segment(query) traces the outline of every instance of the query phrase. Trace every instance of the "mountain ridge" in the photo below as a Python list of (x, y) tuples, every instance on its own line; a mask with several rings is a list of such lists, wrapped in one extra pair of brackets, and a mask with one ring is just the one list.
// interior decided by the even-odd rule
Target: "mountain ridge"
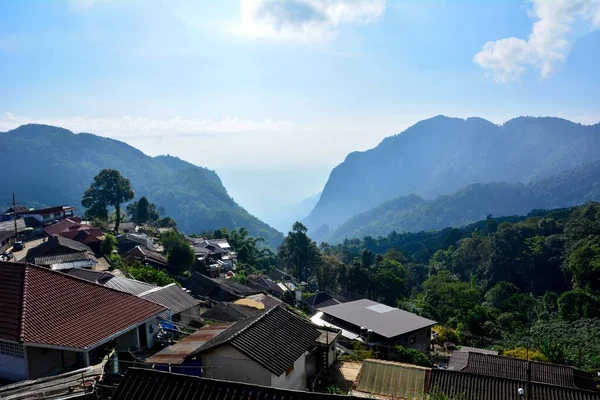
[(151, 157), (124, 142), (88, 133), (75, 133), (64, 128), (38, 124), (28, 124), (0, 134), (0, 165), (12, 172), (0, 182), (0, 188), (8, 193), (16, 192), (21, 203), (36, 202), (43, 206), (61, 203), (71, 203), (81, 209), (81, 197), (95, 175), (103, 168), (114, 168), (130, 179), (137, 197), (146, 196), (158, 206), (165, 208), (167, 214), (176, 220), (180, 229), (185, 232), (193, 233), (225, 227), (229, 229), (244, 227), (254, 236), (262, 236), (271, 246), (277, 246), (283, 239), (283, 235), (246, 211), (231, 198), (216, 173), (208, 168), (197, 166), (174, 156), (166, 155)]

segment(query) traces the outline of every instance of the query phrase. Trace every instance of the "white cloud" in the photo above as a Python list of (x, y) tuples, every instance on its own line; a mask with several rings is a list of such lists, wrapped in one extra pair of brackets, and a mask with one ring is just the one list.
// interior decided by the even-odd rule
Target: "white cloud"
[(589, 30), (600, 28), (600, 0), (531, 0), (532, 8), (529, 13), (531, 17), (537, 19), (527, 40), (512, 37), (486, 43), (481, 51), (475, 55), (474, 61), (489, 73), (494, 81), (501, 83), (517, 80), (529, 69), (537, 70), (542, 78), (548, 78), (555, 69), (557, 64), (563, 61), (566, 57), (574, 39), (573, 29), (577, 28)]
[(233, 30), (237, 33), (246, 37), (270, 37), (288, 40), (305, 40), (312, 41), (329, 39), (334, 35), (339, 25), (361, 23), (365, 24), (375, 22), (385, 11), (386, 0), (240, 0), (240, 7), (241, 20), (239, 25)]
[(234, 117), (218, 119), (193, 119), (178, 117), (163, 119), (156, 119), (140, 117), (126, 116), (115, 118), (98, 118), (83, 116), (76, 116), (61, 118), (35, 118), (24, 116), (18, 116), (6, 111), (0, 118), (0, 130), (9, 130), (28, 123), (38, 123), (59, 126), (77, 132), (89, 132), (113, 138), (130, 138), (167, 135), (172, 137), (214, 134), (248, 133), (259, 132), (277, 132), (292, 127), (291, 122), (273, 120), (253, 121)]

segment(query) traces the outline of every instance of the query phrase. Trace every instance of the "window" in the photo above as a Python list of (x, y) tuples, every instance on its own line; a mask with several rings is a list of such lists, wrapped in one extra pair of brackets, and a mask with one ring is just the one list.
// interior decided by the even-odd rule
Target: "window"
[(24, 349), (22, 345), (16, 343), (4, 342), (0, 341), (0, 354), (6, 355), (19, 358), (24, 358)]
[(293, 373), (294, 370), (294, 366), (293, 365), (289, 367), (286, 371), (286, 377)]

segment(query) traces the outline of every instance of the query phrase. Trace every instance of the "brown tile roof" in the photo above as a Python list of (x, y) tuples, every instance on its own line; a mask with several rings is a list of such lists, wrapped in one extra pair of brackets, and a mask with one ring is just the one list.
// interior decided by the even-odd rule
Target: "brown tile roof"
[(146, 360), (145, 362), (149, 364), (174, 364), (178, 365), (183, 363), (188, 356), (206, 343), (225, 331), (233, 325), (233, 323), (221, 323), (219, 324), (213, 324), (209, 326), (205, 326), (176, 343), (162, 350)]
[[(454, 352), (450, 358), (449, 369), (452, 370), (483, 375), (520, 380), (527, 380), (527, 361), (525, 360), (501, 356), (471, 352)], [(592, 389), (594, 385), (590, 383), (592, 378), (590, 374), (575, 369), (569, 366), (531, 361), (531, 380), (535, 382), (551, 384), (566, 387)]]
[(275, 307), (262, 314), (237, 323), (215, 338), (204, 345), (190, 356), (195, 356), (225, 344), (229, 344), (277, 376), (282, 374), (305, 352), (313, 347), (320, 333), (314, 326), (288, 311), (280, 307)]
[(147, 369), (129, 368), (123, 380), (119, 385), (112, 399), (117, 400), (145, 400), (149, 399), (164, 400), (291, 400), (346, 400), (355, 398), (350, 396), (334, 395), (313, 392), (289, 390), (255, 385), (244, 383), (224, 381), (170, 373)]
[[(526, 380), (518, 380), (453, 371), (432, 369), (429, 384), (430, 391), (437, 390), (451, 396), (458, 396), (462, 395), (468, 400), (495, 400), (518, 399), (518, 388), (528, 389)], [(532, 383), (530, 400), (600, 400), (600, 393), (591, 391), (546, 384)]]
[(43, 344), (69, 348), (86, 349), (95, 347), (119, 332), (142, 323), (164, 311), (164, 307), (137, 297), (101, 286), (72, 276), (30, 264), (20, 263), (0, 262), (0, 339), (33, 344)]

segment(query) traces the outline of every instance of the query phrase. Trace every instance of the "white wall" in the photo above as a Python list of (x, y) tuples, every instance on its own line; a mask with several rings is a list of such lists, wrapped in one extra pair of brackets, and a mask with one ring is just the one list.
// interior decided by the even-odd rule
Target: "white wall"
[(24, 380), (28, 379), (26, 362), (24, 358), (19, 358), (7, 355), (0, 354), (0, 379), (16, 381)]
[(147, 333), (147, 339), (148, 347), (149, 349), (153, 348), (154, 344), (155, 341), (159, 331), (159, 327), (157, 322), (155, 318), (145, 324), (145, 328)]
[(306, 390), (306, 357), (307, 353), (305, 352), (294, 364), (294, 368), (292, 372), (287, 376), (285, 372), (280, 376), (278, 377), (273, 374), (272, 373), (271, 386), (280, 388), (302, 390)]
[(229, 345), (224, 345), (206, 353), (202, 357), (202, 366), (206, 367), (203, 371), (203, 376), (211, 378), (218, 379), (256, 384), (266, 386), (271, 386), (271, 372), (267, 370), (231, 346)]

